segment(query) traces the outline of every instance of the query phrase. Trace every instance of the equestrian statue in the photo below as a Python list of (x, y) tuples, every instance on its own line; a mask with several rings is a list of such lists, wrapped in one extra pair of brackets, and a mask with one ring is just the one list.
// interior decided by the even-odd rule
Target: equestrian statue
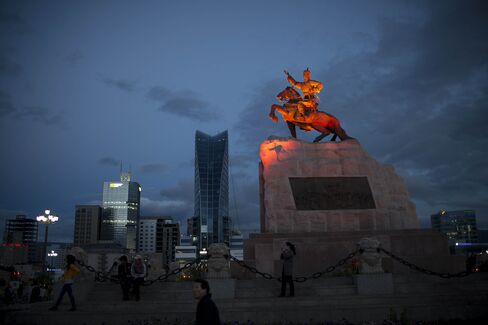
[[(315, 138), (313, 142), (318, 142), (330, 134), (334, 134), (330, 141), (335, 141), (338, 136), (341, 140), (352, 139), (342, 128), (338, 119), (331, 115), (317, 109), (318, 105), (319, 99), (317, 94), (322, 90), (323, 86), (321, 82), (310, 79), (311, 73), (308, 67), (303, 73), (304, 82), (297, 82), (286, 70), (284, 71), (288, 82), (293, 86), (289, 87), (282, 91), (276, 96), (279, 101), (284, 102), (283, 106), (273, 104), (269, 114), (269, 118), (276, 122), (278, 121), (274, 111), (278, 111), (281, 114), (289, 129), (292, 137), (296, 138), (296, 125), (306, 132), (313, 129), (317, 131), (321, 134)], [(302, 92), (302, 96), (292, 87), (294, 87)]]

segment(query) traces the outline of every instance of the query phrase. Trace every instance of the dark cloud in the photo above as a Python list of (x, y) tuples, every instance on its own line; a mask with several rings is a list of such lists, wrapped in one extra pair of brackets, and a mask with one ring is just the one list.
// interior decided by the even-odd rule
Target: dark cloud
[(66, 126), (63, 116), (60, 114), (53, 114), (48, 108), (39, 106), (28, 106), (30, 107), (25, 107), (16, 111), (14, 115), (15, 118), (26, 119), (45, 124), (45, 125)]
[(162, 103), (163, 104), (159, 107), (159, 111), (176, 115), (194, 120), (203, 122), (217, 119), (219, 117), (212, 110), (211, 112), (209, 103), (200, 98), (199, 95), (192, 91), (188, 90), (175, 92), (163, 87), (152, 87), (147, 93), (146, 97), (152, 100)]
[(0, 91), (0, 118), (7, 118), (13, 120), (27, 120), (36, 122), (44, 124), (48, 126), (52, 126), (65, 127), (66, 125), (65, 119), (61, 113), (54, 113), (49, 109), (45, 107), (37, 106), (31, 106), (20, 108), (16, 108), (12, 102), (11, 96), (7, 92)]
[(153, 100), (158, 101), (164, 102), (172, 97), (172, 93), (169, 89), (162, 87), (155, 86), (157, 87), (152, 87), (148, 92), (146, 96), (148, 98)]
[(160, 193), (160, 197), (156, 198), (141, 197), (141, 214), (145, 216), (152, 216), (157, 215), (172, 216), (175, 220), (180, 221), (184, 226), (186, 223), (186, 219), (193, 215), (193, 180), (185, 179), (180, 181), (174, 185), (161, 190)]
[[(488, 196), (488, 176), (485, 168), (488, 158), (485, 149), (488, 145), (488, 113), (488, 11), (486, 2), (462, 2), (422, 3), (425, 19), (416, 21), (384, 19), (379, 21), (377, 43), (370, 45), (370, 50), (336, 59), (324, 71), (312, 71), (312, 78), (325, 82), (319, 109), (329, 112), (338, 117), (350, 135), (359, 139), (373, 157), (385, 163), (392, 164), (405, 179), (412, 197), (423, 209), (416, 211), (423, 219), (441, 208), (450, 210), (476, 209), (481, 226), (488, 226), (488, 207), (483, 198)], [(283, 81), (270, 81), (264, 85), (241, 114), (241, 121), (237, 130), (240, 135), (240, 140), (250, 151), (255, 150), (261, 141), (271, 134), (269, 124), (261, 107), (268, 107), (273, 103), (275, 94), (287, 84)]]
[(177, 200), (187, 202), (193, 202), (194, 184), (194, 179), (182, 179), (184, 180), (179, 180), (177, 184), (171, 187), (163, 189), (160, 192), (161, 197), (172, 200)]
[(488, 46), (487, 35), (488, 26), (486, 5), (480, 7), (477, 2), (456, 3), (438, 8), (426, 8), (427, 18), (423, 24), (402, 21), (382, 20), (379, 25), (380, 37), (377, 49), (368, 53), (341, 60), (319, 75), (334, 87), (328, 103), (333, 111), (343, 115), (343, 121), (351, 121), (351, 135), (357, 132), (358, 138), (371, 139), (369, 145), (372, 155), (387, 163), (393, 164), (406, 180), (412, 198), (425, 209), (417, 212), (424, 218), (441, 208), (450, 210), (467, 209), (477, 209), (480, 224), (486, 226), (488, 209), (482, 198), (488, 196), (487, 175), (480, 166), (486, 164), (487, 156), (484, 148), (488, 145), (487, 130), (484, 126), (488, 121), (486, 111), (488, 95)]
[(116, 159), (112, 157), (103, 157), (97, 161), (98, 164), (110, 166), (119, 166), (121, 165), (121, 161)]
[(141, 167), (141, 171), (145, 173), (163, 173), (169, 170), (169, 166), (163, 163), (151, 163), (153, 164), (149, 164), (143, 165)]
[(192, 214), (193, 208), (188, 206), (187, 202), (175, 200), (159, 199), (152, 199), (145, 197), (141, 197), (141, 216), (171, 216), (176, 221), (180, 221), (182, 225), (186, 225), (186, 219)]
[(99, 80), (103, 82), (103, 83), (107, 85), (118, 89), (127, 92), (133, 92), (136, 88), (136, 82), (131, 80), (123, 79), (114, 79), (106, 77), (100, 77)]

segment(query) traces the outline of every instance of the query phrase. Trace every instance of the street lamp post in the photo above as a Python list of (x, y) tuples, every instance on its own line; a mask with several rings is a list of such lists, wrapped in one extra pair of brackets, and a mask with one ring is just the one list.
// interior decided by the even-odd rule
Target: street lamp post
[(48, 230), (48, 226), (58, 221), (59, 218), (57, 216), (51, 215), (51, 211), (49, 210), (45, 210), (43, 215), (41, 215), (37, 217), (37, 221), (45, 225), (45, 235), (44, 242), (43, 255), (42, 264), (43, 272), (47, 271), (46, 270), (46, 260), (47, 250)]
[(53, 250), (51, 250), (51, 252), (47, 254), (50, 258), (51, 256), (51, 270), (55, 269), (53, 267), (53, 257), (57, 257), (59, 255)]

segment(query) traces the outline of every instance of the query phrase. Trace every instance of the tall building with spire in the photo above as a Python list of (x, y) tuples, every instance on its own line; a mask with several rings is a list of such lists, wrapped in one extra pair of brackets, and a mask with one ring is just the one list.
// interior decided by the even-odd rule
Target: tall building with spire
[(225, 131), (214, 136), (208, 135), (200, 131), (196, 131), (195, 140), (195, 175), (194, 198), (194, 214), (193, 218), (189, 219), (189, 233), (195, 240), (200, 251), (205, 251), (211, 243), (230, 243), (231, 221), (229, 217), (228, 168), (228, 132)]
[(141, 189), (140, 185), (136, 182), (131, 181), (131, 174), (126, 172), (121, 172), (120, 177), (120, 181), (112, 181), (104, 182), (103, 189), (103, 193), (102, 208), (103, 208), (101, 225), (100, 240), (108, 241), (112, 241), (119, 244), (126, 249), (133, 250), (137, 250), (137, 227), (140, 216), (140, 195)]

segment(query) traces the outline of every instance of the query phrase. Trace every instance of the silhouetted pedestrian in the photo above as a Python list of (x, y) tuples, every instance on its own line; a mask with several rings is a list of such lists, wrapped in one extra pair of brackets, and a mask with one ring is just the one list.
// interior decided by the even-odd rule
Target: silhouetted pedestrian
[(138, 301), (140, 300), (140, 286), (144, 283), (144, 279), (146, 275), (146, 270), (147, 272), (146, 266), (142, 260), (142, 258), (140, 255), (136, 255), (133, 263), (131, 267), (131, 275), (133, 279), (133, 295), (135, 296), (135, 300)]
[(76, 258), (72, 255), (66, 255), (66, 266), (63, 275), (64, 283), (61, 291), (55, 305), (48, 310), (54, 311), (57, 310), (60, 303), (65, 293), (68, 293), (69, 298), (72, 306), (69, 311), (75, 311), (76, 309), (75, 300), (72, 291), (72, 286), (74, 282), (73, 280), (76, 275), (80, 272), (79, 268), (74, 265)]
[(34, 282), (31, 292), (30, 299), (29, 303), (33, 303), (40, 302), (41, 300), (41, 291), (38, 283), (36, 282)]
[(131, 273), (131, 265), (128, 261), (127, 256), (124, 255), (119, 258), (120, 263), (118, 266), (118, 276), (119, 282), (121, 286), (123, 295), (123, 300), (129, 300), (129, 291), (131, 284), (132, 280)]
[(282, 247), (282, 252), (280, 258), (283, 262), (282, 270), (281, 289), (280, 297), (284, 297), (286, 293), (286, 283), (288, 283), (290, 287), (290, 297), (295, 295), (294, 294), (293, 271), (293, 259), (296, 254), (296, 250), (294, 245), (290, 242), (286, 242), (286, 246)]
[(196, 320), (195, 325), (221, 325), (220, 321), (219, 312), (217, 307), (211, 298), (209, 283), (205, 280), (201, 279), (196, 279), (193, 284), (193, 292), (194, 298), (199, 300), (197, 307), (196, 314)]

